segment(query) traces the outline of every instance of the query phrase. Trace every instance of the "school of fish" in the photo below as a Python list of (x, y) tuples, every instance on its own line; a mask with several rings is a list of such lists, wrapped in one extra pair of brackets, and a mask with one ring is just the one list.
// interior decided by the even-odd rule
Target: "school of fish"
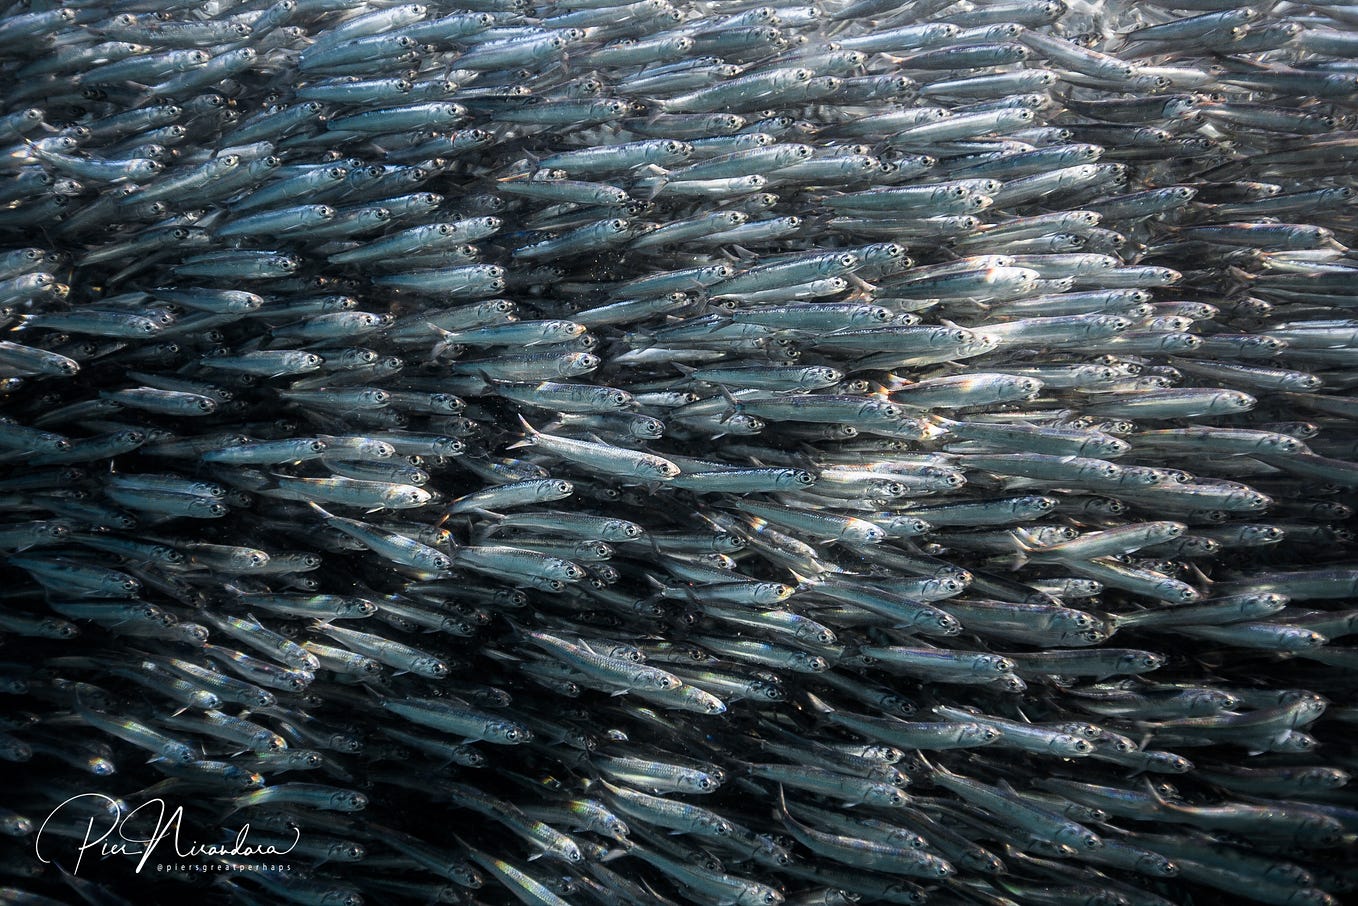
[[(1358, 551), (1351, 528), (1358, 476), (1358, 130), (1358, 8), (1341, 0), (829, 0), (777, 7), (744, 0), (198, 0), (20, 0), (0, 14), (0, 549), (5, 587), (0, 616), (0, 904), (127, 903), (823, 906), (857, 903), (1107, 906), (1231, 903), (1334, 906), (1358, 896), (1358, 796), (1345, 787), (1358, 763)], [(212, 846), (137, 873), (136, 858), (79, 850), (96, 828), (144, 826), (154, 801), (182, 811), (178, 841)]]

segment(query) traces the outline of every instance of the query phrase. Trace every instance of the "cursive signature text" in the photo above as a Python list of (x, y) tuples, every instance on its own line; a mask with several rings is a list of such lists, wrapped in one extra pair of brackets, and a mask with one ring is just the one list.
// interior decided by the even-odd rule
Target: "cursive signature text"
[[(73, 874), (78, 874), (85, 853), (93, 849), (102, 857), (121, 855), (139, 857), (135, 872), (140, 873), (158, 847), (168, 838), (177, 857), (222, 856), (286, 855), (295, 847), (300, 839), (300, 830), (294, 828), (295, 838), (285, 850), (269, 845), (252, 845), (248, 843), (249, 824), (242, 825), (234, 841), (226, 843), (181, 842), (180, 835), (184, 809), (181, 805), (167, 814), (167, 805), (163, 799), (152, 799), (125, 813), (120, 812), (117, 801), (100, 793), (83, 793), (65, 800), (48, 815), (34, 838), (35, 853), (41, 862), (48, 863), (52, 860), (43, 853), (43, 833), (58, 814), (73, 803), (88, 798), (100, 800), (107, 815), (104, 825), (98, 826), (100, 819), (91, 816), (87, 821), (83, 839), (78, 846)], [(154, 826), (146, 836), (139, 836), (127, 827), (144, 809), (146, 817), (155, 816)]]

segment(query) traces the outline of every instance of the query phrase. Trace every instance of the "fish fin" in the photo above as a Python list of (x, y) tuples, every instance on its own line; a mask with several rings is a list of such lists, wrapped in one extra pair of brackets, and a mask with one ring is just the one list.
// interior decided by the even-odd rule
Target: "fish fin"
[(25, 136), (21, 139), (26, 147), (25, 151), (21, 153), (17, 153), (12, 156), (33, 160), (42, 160), (41, 148), (32, 140)]
[(876, 292), (877, 287), (856, 274), (850, 273), (843, 276), (863, 297), (869, 297)]
[(924, 756), (922, 751), (917, 751), (916, 756), (919, 762), (932, 772), (945, 775), (951, 773), (941, 766), (937, 766), (933, 764)]
[(791, 815), (786, 802), (784, 785), (780, 783), (777, 785), (778, 793), (777, 807), (774, 811), (774, 816), (781, 820), (790, 827), (796, 826), (800, 827), (799, 823)]
[(742, 412), (741, 404), (724, 384), (718, 383), (715, 385), (720, 393), (727, 402), (729, 407), (720, 420), (721, 424), (727, 422), (734, 416)]
[(533, 446), (536, 442), (535, 437), (540, 433), (528, 423), (522, 415), (518, 415), (518, 419), (525, 430), (527, 436), (516, 442), (507, 446), (506, 449), (514, 449), (524, 447)]
[(438, 326), (432, 322), (426, 322), (426, 326), (439, 335), (440, 339), (431, 349), (428, 361), (435, 362), (447, 350), (457, 345), (456, 334)]
[(1206, 586), (1210, 586), (1214, 584), (1214, 580), (1210, 578), (1195, 564), (1191, 560), (1187, 564), (1190, 571), (1194, 574), (1195, 578)]
[(1151, 796), (1160, 808), (1174, 809), (1179, 807), (1165, 799), (1156, 788), (1155, 784), (1151, 778), (1148, 776), (1144, 778), (1144, 785)]
[(659, 195), (669, 183), (668, 172), (663, 175), (656, 175), (637, 182), (634, 188), (643, 189), (637, 196), (641, 201), (649, 202)]
[(1226, 70), (1243, 73), (1276, 71), (1276, 67), (1237, 56), (1214, 53), (1213, 56), (1219, 65)]
[(930, 425), (950, 432), (952, 427), (961, 423), (933, 413), (927, 413), (920, 416), (920, 420)]
[(653, 889), (644, 878), (637, 879), (641, 887), (654, 897), (654, 902), (661, 903), (667, 902), (666, 898)]
[(523, 638), (528, 635), (527, 630), (512, 619), (507, 614), (501, 613), (500, 615), (509, 626), (516, 637)]
[(809, 691), (803, 693), (803, 698), (816, 713), (823, 715), (836, 713), (836, 709), (819, 697)]

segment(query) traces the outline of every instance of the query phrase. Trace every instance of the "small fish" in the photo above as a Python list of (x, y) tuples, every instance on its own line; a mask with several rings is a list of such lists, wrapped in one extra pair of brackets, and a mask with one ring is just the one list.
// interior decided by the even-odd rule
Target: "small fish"
[[(228, 848), (243, 826), (210, 813), (213, 796), (245, 812), (262, 845), (291, 850), (291, 872), (256, 864), (218, 883), (227, 900), (354, 904), (370, 900), (762, 904), (948, 900), (1163, 904), (1223, 896), (1326, 905), (1348, 894), (1340, 848), (1358, 826), (1343, 790), (1355, 621), (1350, 492), (1358, 483), (1353, 252), (1355, 13), (1341, 4), (1240, 8), (1215, 0), (1125, 10), (1096, 4), (853, 0), (799, 6), (474, 0), (459, 5), (209, 0), (201, 4), (17, 5), (0, 18), (11, 105), (0, 113), (0, 327), (0, 493), (8, 590), (0, 693), (18, 696), (0, 719), (0, 747), (18, 795), (0, 830), (25, 835), (73, 769), (89, 793), (46, 830), (76, 839), (131, 807), (115, 797), (149, 757), (148, 797), (185, 800), (198, 840)], [(484, 822), (479, 836), (417, 827), (419, 803)], [(33, 865), (6, 859), (9, 898), (47, 902)], [(90, 901), (128, 897), (115, 874), (64, 881)], [(326, 771), (299, 788), (286, 773)]]

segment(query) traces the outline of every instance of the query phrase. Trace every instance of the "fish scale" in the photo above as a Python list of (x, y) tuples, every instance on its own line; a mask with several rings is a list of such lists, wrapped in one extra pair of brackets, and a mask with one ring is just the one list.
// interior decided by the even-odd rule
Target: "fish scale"
[[(1358, 19), (1342, 4), (1242, 9), (1220, 0), (1109, 4), (852, 0), (785, 8), (746, 1), (474, 0), (417, 3), (209, 2), (13, 6), (0, 13), (0, 326), (0, 554), (9, 583), (0, 653), (0, 753), (15, 780), (0, 800), (3, 864), (14, 898), (156, 901), (187, 892), (112, 859), (75, 861), (85, 819), (159, 790), (195, 840), (226, 840), (251, 821), (270, 845), (300, 834), (291, 872), (181, 873), (194, 891), (229, 903), (486, 901), (742, 904), (941, 901), (955, 893), (992, 902), (1340, 902), (1358, 887), (1351, 860), (1358, 813), (1342, 787), (1352, 770), (1355, 455), (1354, 74)], [(91, 790), (110, 797), (57, 814), (42, 841), (74, 875), (58, 876), (26, 849), (56, 804)], [(631, 828), (584, 818), (579, 802), (624, 810)], [(909, 826), (910, 854), (882, 829)], [(909, 772), (909, 793), (875, 781)]]

